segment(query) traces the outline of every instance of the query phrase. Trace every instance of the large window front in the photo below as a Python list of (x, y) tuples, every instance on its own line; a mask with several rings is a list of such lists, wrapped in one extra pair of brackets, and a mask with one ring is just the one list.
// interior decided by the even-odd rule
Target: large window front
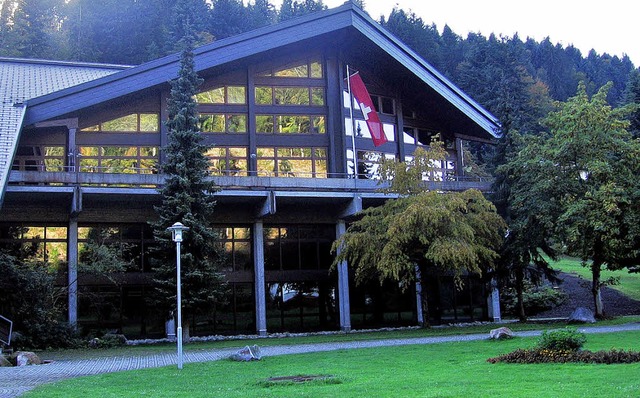
[(265, 270), (319, 270), (328, 269), (333, 261), (330, 252), (331, 245), (335, 237), (335, 227), (331, 225), (315, 225), (311, 226), (295, 225), (287, 226), (272, 226), (264, 228), (265, 260)]
[(199, 123), (200, 131), (204, 133), (227, 133), (236, 134), (247, 133), (247, 116), (243, 114), (230, 114), (208, 113), (201, 113), (199, 116)]
[(145, 224), (102, 224), (98, 225), (83, 225), (78, 228), (78, 249), (80, 262), (86, 262), (100, 253), (93, 253), (102, 246), (112, 248), (117, 256), (126, 263), (126, 267), (125, 271), (132, 272), (146, 272), (151, 270), (151, 265), (150, 260), (152, 252), (152, 248), (155, 242), (151, 228)]
[(224, 262), (226, 265), (223, 271), (227, 272), (240, 271), (253, 271), (253, 266), (251, 240), (251, 231), (250, 227), (235, 226), (231, 227), (215, 227), (221, 240), (220, 242), (224, 248), (226, 258)]
[(100, 146), (82, 146), (78, 148), (79, 154), (78, 163), (80, 172), (109, 173), (142, 174), (149, 174), (157, 172), (157, 166), (159, 155), (157, 147)]
[(159, 115), (154, 113), (140, 113), (136, 114), (132, 114), (110, 120), (91, 126), (81, 129), (80, 132), (97, 132), (120, 133), (153, 133), (159, 131)]
[(259, 147), (257, 153), (258, 175), (263, 176), (291, 177), (314, 178), (327, 178), (327, 150), (324, 148), (302, 148), (280, 147), (275, 148), (267, 147)]
[(256, 132), (263, 134), (326, 134), (325, 116), (300, 115), (256, 115)]
[(231, 85), (227, 86), (221, 86), (196, 94), (195, 98), (197, 103), (202, 104), (232, 104), (239, 105), (246, 104), (246, 87), (242, 86), (234, 86)]
[(210, 160), (210, 172), (214, 175), (245, 176), (247, 175), (248, 168), (247, 161), (247, 147), (214, 147), (207, 150), (205, 154)]
[(67, 228), (62, 226), (42, 225), (24, 225), (6, 224), (0, 226), (0, 248), (29, 261), (41, 262), (53, 270), (65, 270), (67, 259)]
[(310, 106), (321, 106), (325, 105), (325, 92), (323, 87), (294, 87), (262, 86), (256, 86), (255, 91), (256, 105), (287, 105)]
[(11, 170), (30, 171), (38, 171), (57, 172), (65, 170), (65, 146), (60, 146), (37, 145), (39, 146), (18, 146)]

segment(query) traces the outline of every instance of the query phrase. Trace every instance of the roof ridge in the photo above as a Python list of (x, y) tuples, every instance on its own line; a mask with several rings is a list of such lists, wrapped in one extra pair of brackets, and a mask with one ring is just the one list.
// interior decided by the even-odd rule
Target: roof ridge
[(0, 62), (33, 64), (40, 65), (54, 65), (58, 66), (81, 67), (108, 69), (119, 69), (123, 70), (135, 67), (131, 65), (112, 64), (104, 63), (98, 63), (75, 61), (52, 60), (42, 59), (17, 58), (7, 57), (0, 57)]

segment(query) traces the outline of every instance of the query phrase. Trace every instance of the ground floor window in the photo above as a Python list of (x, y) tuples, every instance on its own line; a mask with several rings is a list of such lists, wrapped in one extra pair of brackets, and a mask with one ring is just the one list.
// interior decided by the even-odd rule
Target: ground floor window
[(67, 260), (67, 227), (55, 225), (19, 224), (2, 224), (0, 227), (0, 248), (28, 261), (39, 262), (45, 265), (52, 270), (62, 271), (66, 270)]
[(304, 282), (275, 282), (267, 283), (266, 299), (267, 305), (267, 330), (274, 331), (285, 331), (298, 332), (308, 330), (329, 330), (337, 328), (339, 318), (337, 309), (335, 284), (329, 281), (308, 281)]
[(286, 225), (276, 226), (267, 224), (264, 228), (264, 244), (265, 270), (328, 270), (332, 262), (333, 258), (330, 252), (332, 242), (335, 238), (335, 227), (331, 225)]

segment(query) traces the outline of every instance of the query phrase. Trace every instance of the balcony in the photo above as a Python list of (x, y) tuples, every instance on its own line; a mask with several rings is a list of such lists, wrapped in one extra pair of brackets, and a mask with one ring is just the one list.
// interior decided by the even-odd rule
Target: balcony
[[(376, 179), (354, 179), (350, 176), (345, 174), (326, 175), (330, 178), (313, 178), (296, 173), (296, 175), (287, 177), (277, 176), (211, 176), (216, 185), (223, 191), (281, 191), (304, 192), (347, 192), (370, 193), (380, 192), (383, 187)], [(8, 191), (12, 191), (11, 187), (20, 186), (23, 192), (31, 187), (49, 187), (54, 190), (61, 187), (78, 187), (108, 188), (110, 192), (115, 189), (131, 190), (130, 189), (154, 190), (164, 183), (164, 177), (159, 174), (76, 172), (19, 171), (15, 170), (10, 172)], [(442, 181), (424, 181), (428, 188), (432, 190), (449, 191), (461, 191), (474, 188), (486, 192), (491, 189), (492, 180), (488, 178), (451, 176)]]

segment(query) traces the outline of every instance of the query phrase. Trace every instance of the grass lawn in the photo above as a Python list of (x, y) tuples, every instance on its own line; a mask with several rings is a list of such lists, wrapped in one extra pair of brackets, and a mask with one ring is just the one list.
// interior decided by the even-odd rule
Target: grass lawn
[[(602, 280), (605, 280), (611, 277), (616, 277), (620, 279), (620, 284), (612, 286), (611, 287), (621, 292), (627, 296), (636, 300), (640, 300), (640, 273), (628, 273), (625, 269), (617, 271), (608, 271), (604, 270), (602, 273)], [(550, 262), (551, 266), (555, 269), (567, 273), (573, 274), (579, 276), (588, 281), (592, 279), (590, 269), (582, 266), (580, 260), (566, 257), (557, 262)]]
[[(536, 338), (519, 338), (509, 341), (479, 341), (416, 346), (374, 348), (309, 354), (268, 357), (259, 362), (243, 363), (224, 361), (185, 365), (181, 372), (175, 366), (94, 376), (69, 380), (39, 388), (25, 395), (29, 397), (240, 397), (464, 397), (491, 397), (502, 396), (527, 397), (640, 397), (640, 363), (615, 365), (569, 364), (539, 364), (535, 365), (489, 364), (485, 359), (521, 348), (528, 348), (535, 344)], [(640, 331), (595, 335), (588, 335), (585, 349), (595, 350), (615, 348), (640, 350)], [(264, 382), (269, 376), (330, 375), (334, 377), (332, 382), (291, 383), (280, 385)]]

